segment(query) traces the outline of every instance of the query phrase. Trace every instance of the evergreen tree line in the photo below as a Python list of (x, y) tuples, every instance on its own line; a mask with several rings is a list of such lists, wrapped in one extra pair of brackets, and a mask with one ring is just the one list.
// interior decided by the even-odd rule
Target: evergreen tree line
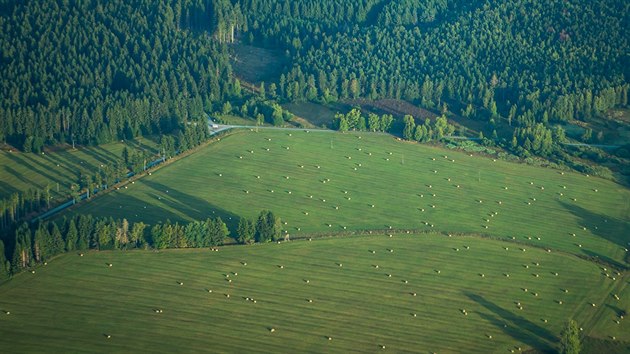
[(35, 188), (36, 189), (31, 188), (24, 192), (15, 192), (8, 197), (0, 200), (0, 233), (9, 228), (17, 221), (33, 212), (37, 212), (50, 207), (51, 199), (51, 186), (47, 185), (43, 189)]
[(366, 116), (364, 116), (359, 108), (354, 108), (346, 114), (340, 113), (336, 113), (333, 122), (333, 127), (338, 130), (344, 132), (350, 130), (364, 131), (381, 132), (388, 132), (391, 130), (394, 119), (391, 114), (384, 114), (380, 116), (374, 113), (370, 113)]
[(205, 120), (204, 111), (210, 111), (234, 94), (234, 82), (226, 47), (207, 34), (217, 25), (212, 17), (214, 8), (222, 8), (219, 1), (201, 0), (171, 0), (167, 1), (131, 0), (96, 1), (60, 0), (26, 2), (11, 0), (3, 0), (0, 5), (0, 107), (0, 142), (8, 142), (25, 151), (39, 152), (44, 146), (62, 143), (98, 144), (145, 135), (175, 132), (189, 122)]
[[(230, 235), (230, 230), (220, 217), (181, 223), (168, 221), (151, 226), (142, 222), (130, 222), (125, 219), (95, 218), (90, 215), (78, 215), (59, 221), (42, 221), (36, 224), (24, 223), (17, 227), (7, 250), (4, 242), (0, 239), (0, 279), (46, 262), (55, 256), (67, 252), (93, 250), (106, 250), (186, 248), (202, 248), (222, 245)], [(282, 234), (280, 218), (268, 210), (262, 210), (255, 223), (249, 219), (241, 218), (237, 230), (237, 241), (244, 244), (250, 244), (254, 242), (267, 242), (280, 240)]]
[(443, 115), (436, 118), (433, 123), (428, 117), (424, 120), (423, 124), (416, 124), (415, 118), (410, 115), (405, 115), (403, 118), (404, 125), (403, 132), (403, 139), (412, 140), (420, 142), (428, 142), (432, 140), (440, 140), (453, 134), (455, 130), (454, 126), (448, 123), (447, 118)]

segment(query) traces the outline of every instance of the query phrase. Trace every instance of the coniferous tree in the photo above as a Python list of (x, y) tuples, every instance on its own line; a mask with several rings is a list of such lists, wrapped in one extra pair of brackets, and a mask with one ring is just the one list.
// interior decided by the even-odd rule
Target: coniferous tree
[(569, 319), (565, 324), (560, 335), (560, 348), (559, 352), (562, 354), (579, 354), (581, 350), (580, 334), (578, 328), (577, 324), (573, 319)]

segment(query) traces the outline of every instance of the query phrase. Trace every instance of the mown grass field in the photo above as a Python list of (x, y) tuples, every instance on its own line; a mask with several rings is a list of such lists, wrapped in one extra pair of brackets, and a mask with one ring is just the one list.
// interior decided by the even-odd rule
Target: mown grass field
[[(0, 287), (0, 310), (11, 314), (0, 313), (0, 346), (5, 353), (44, 352), (226, 352), (237, 353), (374, 352), (503, 353), (521, 349), (553, 350), (564, 319), (574, 316), (586, 334), (628, 341), (630, 330), (627, 319), (616, 325), (614, 311), (605, 304), (628, 308), (628, 277), (614, 281), (605, 276), (600, 266), (569, 254), (551, 253), (533, 247), (523, 252), (511, 242), (473, 237), (448, 237), (438, 234), (411, 235), (396, 234), (317, 239), (276, 244), (224, 247), (218, 252), (195, 250), (88, 252), (82, 258), (74, 253), (58, 257), (33, 273), (22, 273)], [(611, 297), (617, 292), (622, 296), (619, 302)]]
[(23, 192), (31, 188), (44, 189), (46, 185), (50, 185), (53, 197), (56, 201), (69, 199), (69, 188), (71, 183), (76, 183), (81, 172), (95, 173), (102, 164), (110, 164), (121, 158), (122, 150), (126, 145), (131, 152), (137, 149), (144, 149), (152, 153), (156, 151), (156, 144), (149, 139), (141, 138), (136, 140), (106, 144), (95, 147), (78, 147), (74, 150), (70, 149), (50, 152), (46, 151), (42, 154), (0, 151), (0, 198), (5, 198), (16, 192)]
[(126, 189), (110, 193), (86, 204), (75, 212), (154, 223), (166, 219), (182, 221), (220, 215), (234, 227), (239, 217), (255, 218), (261, 209), (270, 209), (286, 222), (285, 229), (292, 237), (310, 234), (348, 233), (365, 230), (390, 230), (438, 231), (455, 234), (475, 233), (512, 240), (523, 244), (600, 258), (622, 267), (626, 267), (630, 225), (630, 190), (610, 181), (578, 174), (494, 160), (429, 146), (400, 142), (388, 135), (368, 134), (348, 134), (295, 131), (260, 130), (235, 133), (190, 156), (137, 181)]
[(334, 103), (326, 105), (310, 102), (301, 102), (299, 103), (288, 103), (283, 105), (284, 108), (298, 117), (303, 118), (313, 125), (319, 127), (328, 126), (332, 123), (334, 115), (338, 112), (345, 113), (350, 110), (350, 107), (340, 103)]

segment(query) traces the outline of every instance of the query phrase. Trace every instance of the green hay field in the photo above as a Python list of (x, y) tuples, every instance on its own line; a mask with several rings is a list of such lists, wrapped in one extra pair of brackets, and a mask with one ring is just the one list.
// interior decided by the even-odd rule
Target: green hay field
[(98, 170), (101, 164), (110, 164), (121, 158), (122, 150), (126, 145), (131, 152), (137, 149), (144, 149), (154, 154), (156, 150), (156, 144), (149, 139), (143, 138), (123, 143), (119, 142), (101, 145), (96, 147), (79, 147), (75, 150), (47, 151), (43, 154), (23, 153), (16, 151), (0, 151), (0, 199), (9, 197), (12, 193), (25, 191), (31, 188), (44, 189), (46, 185), (50, 185), (54, 201), (68, 201), (71, 183), (76, 183), (81, 172), (93, 173)]
[[(572, 255), (533, 248), (523, 252), (511, 242), (470, 237), (448, 237), (436, 234), (415, 235), (397, 234), (320, 239), (276, 244), (224, 247), (218, 252), (195, 250), (89, 252), (80, 258), (75, 252), (58, 257), (32, 274), (22, 273), (0, 287), (0, 346), (5, 353), (112, 352), (221, 352), (238, 353), (375, 352), (502, 353), (528, 349), (553, 350), (563, 321), (573, 316), (584, 329), (584, 334), (605, 339), (630, 340), (630, 329), (627, 320), (615, 325), (615, 307), (629, 307), (628, 278), (613, 280), (605, 276), (600, 266)], [(621, 302), (612, 298), (618, 292)]]
[(588, 257), (596, 257), (625, 268), (630, 226), (630, 190), (610, 181), (578, 174), (489, 159), (429, 146), (402, 142), (387, 135), (262, 130), (258, 132), (238, 132), (190, 156), (137, 181), (132, 185), (96, 199), (79, 208), (77, 212), (153, 223), (168, 219), (182, 221), (220, 215), (233, 227), (240, 216), (255, 218), (261, 209), (270, 209), (286, 222), (285, 229), (292, 237), (316, 234), (348, 233), (366, 230), (392, 230), (437, 231), (455, 234), (481, 234), (515, 241), (524, 245), (565, 251)]

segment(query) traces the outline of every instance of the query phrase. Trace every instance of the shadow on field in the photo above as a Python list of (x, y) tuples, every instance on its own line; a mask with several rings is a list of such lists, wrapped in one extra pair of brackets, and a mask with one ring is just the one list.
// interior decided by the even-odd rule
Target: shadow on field
[(522, 317), (500, 307), (481, 296), (473, 293), (463, 292), (467, 297), (481, 305), (494, 314), (488, 314), (480, 313), (480, 316), (494, 325), (513, 338), (533, 347), (543, 352), (555, 352), (555, 349), (548, 344), (548, 342), (558, 342), (556, 336), (549, 331)]
[(109, 164), (117, 158), (121, 158), (123, 157), (118, 157), (111, 153), (101, 147), (89, 147), (82, 150), (83, 153), (93, 158), (96, 164)]
[[(8, 196), (14, 193), (19, 191), (18, 189), (11, 185), (3, 181), (0, 181), (0, 198), (4, 196)], [(12, 168), (7, 168), (7, 171), (13, 170), (14, 171)], [(18, 172), (18, 179), (20, 175)]]
[[(628, 269), (628, 265), (625, 265), (609, 257), (589, 250), (581, 249), (582, 253), (588, 257), (592, 259), (595, 259), (595, 262), (608, 264), (609, 265), (620, 270)], [(628, 256), (626, 256), (626, 263), (628, 260)]]
[[(8, 154), (8, 157), (17, 164), (23, 166), (36, 173), (43, 176), (50, 181), (56, 183), (61, 181), (57, 178), (55, 178), (51, 175), (46, 172), (49, 168), (48, 166), (42, 166), (43, 170), (39, 168), (28, 162), (27, 162), (26, 158), (18, 157), (14, 154)], [(21, 175), (14, 170), (10, 174), (16, 172), (19, 177)], [(35, 163), (34, 159), (29, 161), (31, 161)]]
[[(208, 218), (220, 217), (226, 224), (234, 237), (238, 222), (240, 217), (214, 205), (203, 199), (180, 192), (177, 190), (154, 181), (146, 180), (144, 184), (153, 189), (156, 195), (161, 196), (159, 203), (154, 203), (154, 207), (159, 208), (161, 203), (181, 212), (194, 220), (204, 220)], [(172, 221), (183, 221), (187, 222), (187, 220), (180, 220), (181, 218), (176, 215), (171, 214), (166, 208), (160, 213), (162, 221), (169, 219)]]
[(628, 241), (627, 233), (630, 228), (630, 222), (621, 220), (604, 215), (594, 213), (579, 206), (561, 201), (561, 205), (571, 213), (580, 218), (580, 222), (581, 226), (587, 227), (589, 231), (595, 235), (618, 245), (624, 248), (626, 248), (630, 245), (626, 244)]

